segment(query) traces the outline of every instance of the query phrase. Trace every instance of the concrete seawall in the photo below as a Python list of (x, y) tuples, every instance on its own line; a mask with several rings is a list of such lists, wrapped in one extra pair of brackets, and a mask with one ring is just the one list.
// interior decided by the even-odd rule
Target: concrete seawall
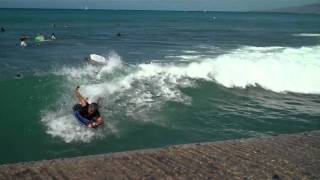
[(313, 131), (313, 132), (276, 136), (272, 137), (222, 141), (218, 142), (170, 146), (165, 148), (97, 155), (64, 159), (60, 159), (5, 165), (0, 166), (0, 179), (90, 179), (264, 179), (271, 179), (275, 180), (284, 179), (320, 179), (320, 131)]

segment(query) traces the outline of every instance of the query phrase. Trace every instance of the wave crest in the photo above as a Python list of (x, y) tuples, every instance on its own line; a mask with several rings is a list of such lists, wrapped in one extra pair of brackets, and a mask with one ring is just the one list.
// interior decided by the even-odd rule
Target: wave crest
[[(75, 86), (80, 84), (83, 95), (89, 98), (90, 101), (98, 101), (108, 113), (108, 127), (111, 133), (116, 133), (119, 131), (116, 125), (118, 123), (117, 119), (128, 119), (140, 121), (157, 121), (157, 117), (153, 115), (153, 112), (159, 112), (163, 106), (167, 101), (174, 101), (190, 105), (192, 98), (181, 92), (181, 88), (190, 87), (196, 87), (198, 80), (202, 80), (216, 82), (228, 88), (236, 87), (241, 88), (258, 85), (264, 88), (275, 92), (320, 93), (320, 46), (312, 47), (290, 48), (282, 47), (243, 47), (226, 54), (211, 58), (207, 58), (190, 55), (188, 63), (159, 63), (144, 63), (136, 65), (125, 65), (121, 60), (120, 56), (115, 53), (108, 55), (108, 64), (101, 66), (96, 66), (88, 65), (78, 68), (70, 67), (66, 67), (55, 73), (66, 78), (66, 82), (64, 86), (66, 93), (59, 101), (63, 101), (64, 105), (59, 112), (52, 111), (46, 112), (42, 119), (48, 128), (47, 133), (55, 137), (60, 137), (66, 142), (78, 141), (89, 142), (97, 137), (105, 137), (106, 131), (98, 132), (94, 132), (85, 128), (81, 128), (66, 109), (71, 108), (75, 101), (72, 92)], [(175, 57), (185, 59), (189, 54)], [(116, 118), (111, 114), (119, 114)]]

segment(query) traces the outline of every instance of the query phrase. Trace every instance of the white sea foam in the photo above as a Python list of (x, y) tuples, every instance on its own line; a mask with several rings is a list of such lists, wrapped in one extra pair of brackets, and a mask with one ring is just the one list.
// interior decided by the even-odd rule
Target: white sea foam
[(53, 137), (57, 137), (60, 138), (67, 143), (74, 142), (91, 142), (92, 140), (102, 138), (110, 134), (117, 135), (118, 133), (117, 122), (111, 121), (106, 121), (104, 129), (90, 129), (86, 127), (82, 126), (76, 121), (74, 116), (72, 115), (71, 108), (73, 104), (71, 102), (63, 104), (59, 111), (44, 111), (41, 120), (45, 125), (47, 129), (47, 133)]
[(284, 47), (277, 46), (267, 47), (259, 47), (249, 46), (245, 46), (242, 48), (237, 50), (236, 53), (242, 52), (244, 53), (257, 52), (261, 53), (270, 51), (283, 50), (286, 48)]
[[(159, 110), (166, 101), (174, 101), (187, 104), (191, 103), (191, 98), (180, 91), (181, 88), (195, 86), (197, 80), (214, 81), (226, 87), (230, 88), (237, 87), (244, 88), (258, 85), (266, 89), (278, 92), (315, 93), (320, 93), (320, 46), (315, 46), (311, 47), (292, 48), (278, 47), (243, 47), (226, 54), (211, 58), (198, 58), (192, 55), (195, 60), (183, 65), (175, 63), (145, 63), (132, 66), (123, 65), (120, 57), (114, 53), (107, 58), (109, 62), (103, 66), (93, 66), (87, 65), (83, 67), (75, 68), (64, 68), (55, 74), (65, 76), (67, 80), (66, 91), (72, 93), (72, 89), (79, 84), (81, 85), (81, 91), (84, 96), (88, 97), (90, 101), (94, 101), (101, 100), (103, 105), (112, 107), (114, 111), (122, 112), (124, 116), (129, 116), (133, 119), (144, 121), (153, 121), (155, 117), (148, 116), (150, 112)], [(56, 112), (53, 111), (45, 113), (42, 119), (48, 128), (47, 133), (53, 136), (62, 138), (65, 142), (79, 141), (88, 142), (97, 137), (103, 137), (105, 132), (98, 133), (78, 126), (69, 111), (64, 108), (59, 108), (63, 110)], [(66, 103), (65, 107), (71, 107), (75, 100), (71, 95), (66, 95), (61, 101)], [(107, 128), (111, 128), (113, 133), (118, 132), (116, 120), (111, 117)], [(175, 58), (181, 58), (188, 55), (182, 55)]]
[(320, 37), (320, 33), (302, 33), (298, 34), (293, 34), (293, 36), (307, 37)]
[(198, 59), (204, 57), (200, 55), (180, 55), (178, 56), (173, 56), (173, 57), (181, 59), (189, 60), (193, 60)]
[(183, 50), (184, 53), (191, 54), (195, 54), (200, 53), (198, 51), (190, 50)]
[(315, 93), (320, 93), (320, 46), (315, 46), (313, 47), (290, 48), (280, 47), (246, 47), (238, 49), (228, 54), (222, 55), (215, 58), (207, 58), (197, 62), (193, 62), (183, 66), (178, 66), (173, 64), (169, 65), (157, 64), (140, 64), (139, 78), (145, 76), (150, 77), (159, 75), (169, 77), (170, 82), (179, 83), (183, 78), (202, 79), (212, 81), (214, 80), (227, 87), (239, 87), (244, 88), (248, 86), (252, 86), (259, 85), (267, 89), (278, 92)]
[[(171, 55), (165, 56), (165, 58), (176, 61), (185, 62), (190, 62), (201, 59), (205, 56), (199, 55), (190, 55), (186, 54), (188, 55), (174, 55), (176, 56)], [(158, 62), (162, 62), (161, 59), (160, 61), (156, 61)], [(154, 60), (153, 62), (155, 62)]]
[(114, 52), (110, 52), (108, 56), (106, 65), (102, 67), (96, 77), (98, 78), (96, 79), (101, 79), (101, 77), (103, 74), (107, 74), (112, 73), (113, 70), (117, 68), (121, 68), (122, 67), (122, 63), (121, 58), (119, 55)]
[(88, 142), (101, 135), (99, 134), (94, 132), (94, 130), (81, 126), (74, 120), (74, 118), (71, 113), (67, 114), (64, 111), (62, 114), (57, 112), (47, 112), (42, 118), (42, 122), (44, 122), (47, 127), (47, 133), (54, 137), (58, 137), (63, 139), (65, 142), (69, 143), (75, 141)]
[(273, 51), (268, 51), (260, 50), (248, 52), (242, 49), (236, 51), (230, 54), (220, 56), (213, 61), (211, 65), (215, 67), (215, 77), (216, 81), (227, 87), (240, 87), (244, 88), (247, 86), (254, 86), (257, 84), (267, 89), (277, 92), (283, 92), (287, 91), (301, 93), (320, 93), (320, 46), (311, 47), (274, 49)]

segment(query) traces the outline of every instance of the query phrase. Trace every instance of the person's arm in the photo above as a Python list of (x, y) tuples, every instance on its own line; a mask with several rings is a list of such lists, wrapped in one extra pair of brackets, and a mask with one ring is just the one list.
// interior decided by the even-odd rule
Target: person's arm
[(98, 117), (96, 120), (96, 124), (99, 125), (103, 124), (104, 123), (103, 120), (102, 116)]
[(77, 86), (75, 92), (75, 94), (79, 101), (79, 104), (84, 107), (85, 106), (88, 104), (87, 100), (85, 99), (87, 98), (85, 98), (81, 95), (79, 90), (80, 88), (81, 87)]
[(89, 128), (94, 128), (98, 127), (98, 126), (103, 124), (103, 119), (100, 115), (96, 120), (96, 121), (89, 124), (88, 125)]

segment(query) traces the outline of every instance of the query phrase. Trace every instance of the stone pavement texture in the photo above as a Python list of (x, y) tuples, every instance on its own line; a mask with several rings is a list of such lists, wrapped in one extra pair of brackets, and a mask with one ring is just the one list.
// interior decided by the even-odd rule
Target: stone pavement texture
[(72, 158), (48, 160), (4, 165), (0, 165), (0, 179), (10, 180), (25, 179), (46, 179), (44, 180), (56, 179), (60, 180), (67, 179), (159, 179), (238, 179), (266, 180), (301, 179), (315, 180), (320, 179), (320, 130), (311, 132), (288, 135), (284, 135), (260, 138), (255, 138), (194, 144), (176, 145), (163, 148), (115, 153)]

